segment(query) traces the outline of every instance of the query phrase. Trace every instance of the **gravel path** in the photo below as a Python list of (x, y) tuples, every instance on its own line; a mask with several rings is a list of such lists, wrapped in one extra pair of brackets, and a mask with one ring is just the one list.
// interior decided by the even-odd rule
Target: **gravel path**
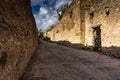
[(23, 75), (23, 80), (120, 80), (120, 60), (118, 59), (117, 59), (103, 55), (100, 54), (95, 52), (87, 51), (83, 50), (79, 50), (55, 44), (42, 41), (37, 52), (36, 53), (33, 57), (24, 76)]

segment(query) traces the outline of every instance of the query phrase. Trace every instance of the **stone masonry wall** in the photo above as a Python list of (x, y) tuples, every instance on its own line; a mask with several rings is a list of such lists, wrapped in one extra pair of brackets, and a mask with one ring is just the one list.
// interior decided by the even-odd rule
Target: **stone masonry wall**
[[(95, 39), (94, 34), (95, 36), (94, 29), (94, 28), (99, 26), (101, 31), (101, 48), (98, 50), (102, 50), (102, 52), (108, 55), (112, 55), (115, 56), (120, 57), (120, 33), (120, 4), (119, 0), (73, 0), (73, 3), (69, 6), (65, 12), (63, 17), (59, 24), (53, 29), (52, 30), (48, 32), (48, 38), (49, 36), (52, 40), (57, 41), (63, 40), (68, 41), (72, 43), (78, 43), (79, 45), (81, 44), (89, 48), (93, 49), (95, 46)], [(70, 18), (71, 11), (73, 11), (72, 14), (72, 18)]]
[[(113, 55), (119, 57), (120, 57), (120, 34), (119, 36), (120, 30), (120, 5), (119, 0), (96, 0), (98, 1), (94, 0), (89, 0), (88, 5), (91, 7), (88, 9), (86, 9), (86, 21), (85, 19), (86, 23), (86, 45), (91, 46), (93, 46), (93, 31), (92, 27), (94, 27), (98, 25), (100, 25), (101, 33), (101, 37), (102, 51), (107, 54), (109, 55)], [(90, 19), (90, 14), (91, 12), (95, 14), (94, 15), (92, 19)]]
[(80, 1), (78, 0), (76, 0), (67, 8), (66, 9), (62, 19), (58, 25), (53, 29), (51, 31), (47, 32), (47, 36), (51, 38), (51, 40), (56, 41), (67, 41), (72, 43), (73, 44), (80, 44), (81, 39), (79, 38), (81, 38), (80, 31), (80, 13), (79, 15), (80, 11), (79, 7)]
[(37, 30), (34, 19), (32, 15), (31, 9), (30, 0), (1, 0), (0, 3), (0, 80), (19, 80), (19, 79), (25, 70), (26, 67), (32, 55), (36, 49), (38, 44), (37, 35)]

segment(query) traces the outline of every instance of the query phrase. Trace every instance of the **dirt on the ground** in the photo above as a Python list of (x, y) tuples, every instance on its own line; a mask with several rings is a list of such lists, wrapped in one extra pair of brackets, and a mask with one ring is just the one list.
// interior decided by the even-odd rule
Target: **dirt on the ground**
[(47, 43), (49, 42), (42, 41), (37, 52), (33, 57), (31, 61), (30, 65), (29, 65), (27, 70), (23, 77), (23, 80), (120, 80), (120, 60), (112, 57), (107, 57), (109, 56), (102, 55), (96, 52), (87, 51), (83, 50), (79, 50), (71, 48), (66, 47), (52, 43)]

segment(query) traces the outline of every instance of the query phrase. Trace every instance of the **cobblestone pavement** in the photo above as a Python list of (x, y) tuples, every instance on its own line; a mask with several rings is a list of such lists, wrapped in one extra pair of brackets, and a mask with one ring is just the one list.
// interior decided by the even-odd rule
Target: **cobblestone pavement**
[(100, 54), (96, 52), (87, 51), (83, 50), (79, 50), (62, 46), (60, 45), (55, 44), (42, 41), (37, 52), (36, 53), (33, 57), (27, 69), (25, 74), (24, 75), (22, 80), (120, 80), (120, 60), (118, 59), (117, 59), (103, 55)]

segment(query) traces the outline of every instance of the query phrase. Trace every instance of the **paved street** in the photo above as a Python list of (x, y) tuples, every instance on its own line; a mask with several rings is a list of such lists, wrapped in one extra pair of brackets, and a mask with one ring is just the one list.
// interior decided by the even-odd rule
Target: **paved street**
[(50, 43), (42, 41), (37, 52), (36, 53), (33, 57), (23, 78), (23, 80), (120, 80), (120, 60), (118, 59), (117, 59), (103, 55), (100, 54), (96, 52), (87, 51), (74, 49), (52, 43)]

